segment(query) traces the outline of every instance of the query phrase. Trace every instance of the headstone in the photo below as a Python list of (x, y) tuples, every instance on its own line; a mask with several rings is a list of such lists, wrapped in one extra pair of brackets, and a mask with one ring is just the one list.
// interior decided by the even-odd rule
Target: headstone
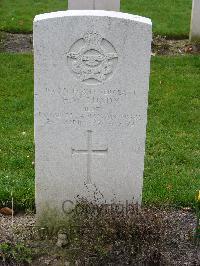
[(71, 10), (101, 10), (116, 11), (120, 11), (120, 0), (68, 0), (68, 9)]
[(76, 11), (72, 10), (39, 15), (34, 19), (34, 49), (35, 71), (35, 132), (36, 176), (36, 203), (37, 213), (40, 217), (47, 208), (54, 208), (62, 213), (75, 204), (77, 195), (92, 200), (94, 191), (104, 194), (102, 200), (110, 203), (114, 201), (124, 203), (133, 201), (140, 203), (142, 194), (144, 161), (150, 64), (152, 29), (151, 21), (146, 18), (118, 12), (100, 11)]
[(68, 0), (68, 9), (71, 10), (90, 10), (94, 9), (94, 4), (95, 4), (94, 0)]
[(200, 41), (200, 0), (193, 0), (192, 11), (191, 23), (190, 36), (190, 41)]
[(95, 0), (95, 9), (98, 10), (103, 10), (116, 11), (120, 11), (120, 0)]

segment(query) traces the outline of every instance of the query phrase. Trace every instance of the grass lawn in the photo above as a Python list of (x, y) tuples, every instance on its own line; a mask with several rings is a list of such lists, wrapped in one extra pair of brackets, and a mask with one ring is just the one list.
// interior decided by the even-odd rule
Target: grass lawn
[[(200, 57), (180, 57), (174, 58), (158, 57), (154, 57), (152, 61), (151, 86), (150, 92), (148, 125), (147, 144), (145, 167), (144, 190), (144, 202), (147, 204), (161, 204), (165, 203), (178, 206), (184, 206), (193, 205), (194, 199), (195, 191), (200, 188), (200, 178), (199, 173), (200, 157), (198, 131), (198, 127), (200, 100), (199, 90), (200, 84), (199, 72), (200, 66)], [(0, 54), (0, 61), (3, 62), (0, 66), (0, 206), (6, 202), (10, 204), (11, 198), (11, 192), (13, 193), (15, 208), (20, 209), (34, 208), (34, 170), (32, 164), (34, 158), (33, 135), (33, 59), (31, 55)]]
[(177, 38), (189, 37), (190, 22), (192, 5), (192, 0), (121, 0), (121, 11), (136, 14), (148, 17), (152, 19), (153, 25), (153, 30), (154, 34)]
[(33, 156), (33, 73), (33, 58), (29, 55), (20, 55), (0, 54), (0, 137), (0, 204), (11, 200), (11, 194), (13, 190), (15, 208), (32, 208), (34, 204), (34, 170), (32, 166)]
[[(154, 27), (153, 28), (155, 34), (166, 35), (170, 37), (177, 37), (175, 38), (187, 37), (189, 33), (191, 10), (192, 0), (121, 0), (121, 11), (135, 14), (149, 17), (152, 19)], [(32, 22), (35, 15), (41, 13), (60, 10), (67, 10), (67, 0), (0, 0), (0, 30), (8, 31), (13, 32), (28, 32), (32, 31)]]
[(166, 202), (177, 205), (190, 205), (194, 199), (195, 191), (200, 189), (200, 141), (199, 134), (200, 100), (200, 77), (199, 73), (200, 65), (200, 56), (192, 57), (176, 57), (175, 58), (157, 57), (153, 58), (151, 68), (151, 78), (149, 100), (149, 111), (147, 135), (145, 170), (144, 191), (144, 202), (149, 203), (155, 203)]

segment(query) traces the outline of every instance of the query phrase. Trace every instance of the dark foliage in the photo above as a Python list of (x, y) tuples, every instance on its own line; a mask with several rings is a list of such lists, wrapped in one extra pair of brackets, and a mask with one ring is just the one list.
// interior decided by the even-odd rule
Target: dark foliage
[(133, 204), (126, 204), (126, 206), (119, 204), (113, 204), (109, 205), (105, 204), (96, 204), (81, 199), (71, 214), (70, 225), (67, 230), (70, 254), (72, 254), (72, 260), (79, 262), (78, 265), (151, 265), (163, 265), (166, 261), (163, 250), (162, 245), (165, 234), (165, 225), (162, 219), (155, 211), (147, 209), (141, 209)]

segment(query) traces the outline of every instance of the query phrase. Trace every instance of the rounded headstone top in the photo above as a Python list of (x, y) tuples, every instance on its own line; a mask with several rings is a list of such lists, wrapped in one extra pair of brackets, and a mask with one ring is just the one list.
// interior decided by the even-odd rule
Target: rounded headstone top
[(47, 13), (41, 14), (36, 16), (34, 20), (34, 22), (35, 22), (43, 20), (58, 18), (67, 17), (75, 16), (73, 17), (80, 16), (85, 16), (104, 17), (109, 17), (122, 19), (131, 20), (137, 22), (143, 23), (148, 25), (152, 25), (151, 19), (144, 17), (130, 14), (126, 13), (112, 11), (94, 10), (69, 10), (67, 11), (62, 11)]

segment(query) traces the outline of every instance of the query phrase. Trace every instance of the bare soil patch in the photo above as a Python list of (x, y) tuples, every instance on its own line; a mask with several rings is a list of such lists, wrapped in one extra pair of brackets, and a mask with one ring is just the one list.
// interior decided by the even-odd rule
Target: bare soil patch
[(153, 55), (159, 55), (172, 56), (190, 54), (200, 54), (200, 44), (191, 44), (188, 39), (182, 40), (169, 40), (164, 37), (159, 36), (155, 36), (153, 39), (152, 46), (152, 51)]
[(0, 52), (20, 53), (29, 53), (33, 52), (33, 44), (32, 39), (33, 41), (32, 34), (16, 34), (4, 32), (1, 35), (0, 48)]
[[(35, 215), (30, 215), (19, 214), (14, 216), (14, 220), (9, 216), (0, 215), (0, 243), (14, 243), (23, 242), (30, 248), (34, 250), (34, 259), (30, 265), (50, 265), (54, 266), (59, 265), (69, 265), (66, 254), (68, 253), (67, 248), (59, 248), (55, 245), (57, 241), (55, 237), (51, 240), (43, 239), (42, 241), (38, 238), (37, 229), (35, 222)], [(200, 266), (200, 247), (195, 244), (193, 239), (196, 222), (195, 214), (189, 210), (158, 210), (158, 214), (162, 214), (163, 219), (168, 222), (168, 226), (165, 238), (166, 240), (165, 247), (163, 251), (168, 259), (169, 263), (164, 265), (193, 265)], [(1, 264), (1, 255), (0, 257), (0, 265), (24, 265), (22, 264)], [(122, 261), (119, 265), (124, 265)], [(77, 261), (77, 265), (80, 265)]]
[[(159, 55), (172, 56), (190, 54), (200, 54), (200, 44), (191, 44), (188, 39), (182, 40), (170, 40), (160, 36), (154, 36), (152, 44), (152, 54), (155, 55)], [(4, 32), (1, 33), (2, 37), (0, 44), (0, 52), (21, 53), (29, 53), (33, 52), (33, 38), (32, 34), (16, 34)]]

